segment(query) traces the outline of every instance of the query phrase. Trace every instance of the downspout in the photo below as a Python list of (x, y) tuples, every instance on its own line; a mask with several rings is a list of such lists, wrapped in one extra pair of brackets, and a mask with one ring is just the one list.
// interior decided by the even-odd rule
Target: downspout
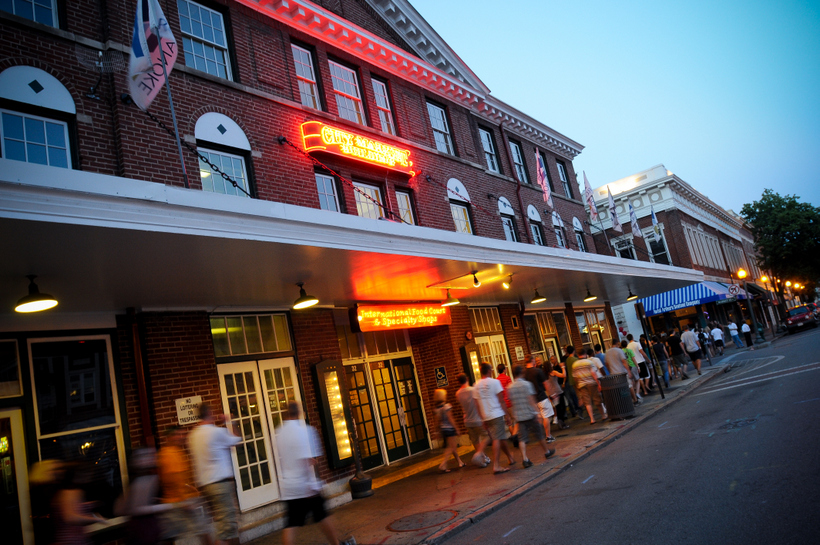
[(140, 411), (140, 418), (142, 430), (142, 438), (144, 442), (144, 446), (154, 447), (156, 443), (151, 422), (146, 379), (146, 372), (142, 354), (142, 346), (137, 318), (133, 308), (127, 308), (128, 321), (131, 327), (131, 338), (133, 346), (133, 353), (136, 379), (137, 383), (138, 402)]
[[(504, 120), (502, 120), (499, 126), (499, 129), (501, 133), (502, 141), (505, 145), (506, 154), (508, 155), (508, 160), (513, 172), (517, 185), (516, 192), (517, 198), (522, 216), (522, 222), (528, 222), (528, 217), (526, 214), (520, 192), (521, 190), (521, 181), (518, 177), (515, 171), (515, 164), (510, 149), (509, 143), (505, 137), (504, 126)], [(525, 233), (529, 244), (532, 244), (531, 234), (529, 229), (525, 229)]]

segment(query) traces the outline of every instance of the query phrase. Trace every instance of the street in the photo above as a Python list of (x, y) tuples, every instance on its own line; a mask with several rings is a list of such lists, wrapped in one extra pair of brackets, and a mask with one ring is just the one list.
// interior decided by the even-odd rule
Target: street
[(816, 543), (820, 534), (817, 524), (820, 483), (817, 452), (820, 447), (820, 425), (817, 418), (820, 405), (820, 364), (816, 355), (820, 330), (811, 330), (784, 337), (771, 346), (731, 356), (732, 370), (714, 379), (617, 440), (522, 497), (446, 541), (448, 545), (475, 543), (559, 543), (563, 544), (690, 543)]

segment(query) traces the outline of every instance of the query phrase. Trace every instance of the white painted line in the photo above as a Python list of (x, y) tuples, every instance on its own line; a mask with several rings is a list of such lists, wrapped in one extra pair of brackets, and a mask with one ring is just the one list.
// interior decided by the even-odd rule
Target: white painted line
[(737, 383), (751, 383), (759, 381), (755, 379), (760, 379), (766, 377), (774, 377), (787, 375), (789, 371), (797, 371), (815, 366), (820, 365), (820, 362), (815, 362), (780, 371), (775, 371), (754, 376), (735, 380), (729, 380), (718, 384), (715, 386), (722, 386), (733, 385)]
[(505, 538), (512, 534), (514, 532), (522, 526), (518, 526), (516, 527), (515, 527), (511, 530), (502, 536)]
[(665, 421), (665, 422), (658, 426), (658, 428), (659, 428), (663, 427), (667, 422), (668, 424), (668, 421)]
[(795, 402), (795, 404), (799, 404), (808, 402), (820, 400), (820, 398), (815, 398), (811, 399)]
[[(773, 356), (775, 360), (768, 363), (762, 364), (757, 365), (749, 369), (739, 372), (734, 376), (737, 376), (751, 372), (773, 364), (785, 358), (785, 356)], [(769, 358), (763, 358), (764, 361)]]
[[(786, 376), (812, 371), (816, 371), (820, 370), (820, 366), (807, 369), (802, 369), (802, 370), (779, 374), (775, 376), (747, 382), (709, 391), (695, 395), (700, 396), (718, 392), (721, 391), (750, 385), (750, 384), (772, 380)], [(755, 390), (750, 390), (751, 393)]]
[(593, 475), (592, 475), (586, 479), (586, 480), (581, 483), (584, 484), (585, 484), (595, 476)]

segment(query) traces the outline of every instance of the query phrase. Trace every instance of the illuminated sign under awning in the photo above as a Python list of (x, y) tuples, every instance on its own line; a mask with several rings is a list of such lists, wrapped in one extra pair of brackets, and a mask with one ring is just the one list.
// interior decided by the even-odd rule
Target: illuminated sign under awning
[(416, 174), (412, 168), (413, 163), (410, 159), (411, 152), (362, 135), (356, 134), (346, 130), (331, 126), (319, 121), (308, 121), (301, 125), (303, 144), (306, 152), (321, 151), (346, 157), (368, 163), (382, 166), (413, 176)]
[(441, 306), (439, 302), (430, 304), (405, 304), (383, 305), (358, 305), (357, 310), (357, 316), (359, 328), (362, 332), (388, 330), (404, 329), (444, 325), (449, 325), (451, 321), (450, 308)]

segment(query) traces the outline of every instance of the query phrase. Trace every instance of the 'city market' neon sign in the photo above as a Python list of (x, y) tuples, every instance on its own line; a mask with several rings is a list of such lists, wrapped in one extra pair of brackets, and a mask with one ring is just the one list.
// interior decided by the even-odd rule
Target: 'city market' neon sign
[(357, 316), (359, 328), (362, 332), (388, 330), (416, 328), (451, 324), (451, 315), (448, 307), (441, 307), (440, 303), (433, 304), (405, 304), (383, 305), (358, 305), (357, 310)]
[(412, 177), (415, 173), (412, 168), (413, 163), (410, 159), (410, 151), (393, 146), (376, 140), (325, 124), (319, 121), (308, 121), (301, 125), (304, 148), (306, 152), (321, 151), (354, 159), (372, 164), (379, 165), (408, 174)]

